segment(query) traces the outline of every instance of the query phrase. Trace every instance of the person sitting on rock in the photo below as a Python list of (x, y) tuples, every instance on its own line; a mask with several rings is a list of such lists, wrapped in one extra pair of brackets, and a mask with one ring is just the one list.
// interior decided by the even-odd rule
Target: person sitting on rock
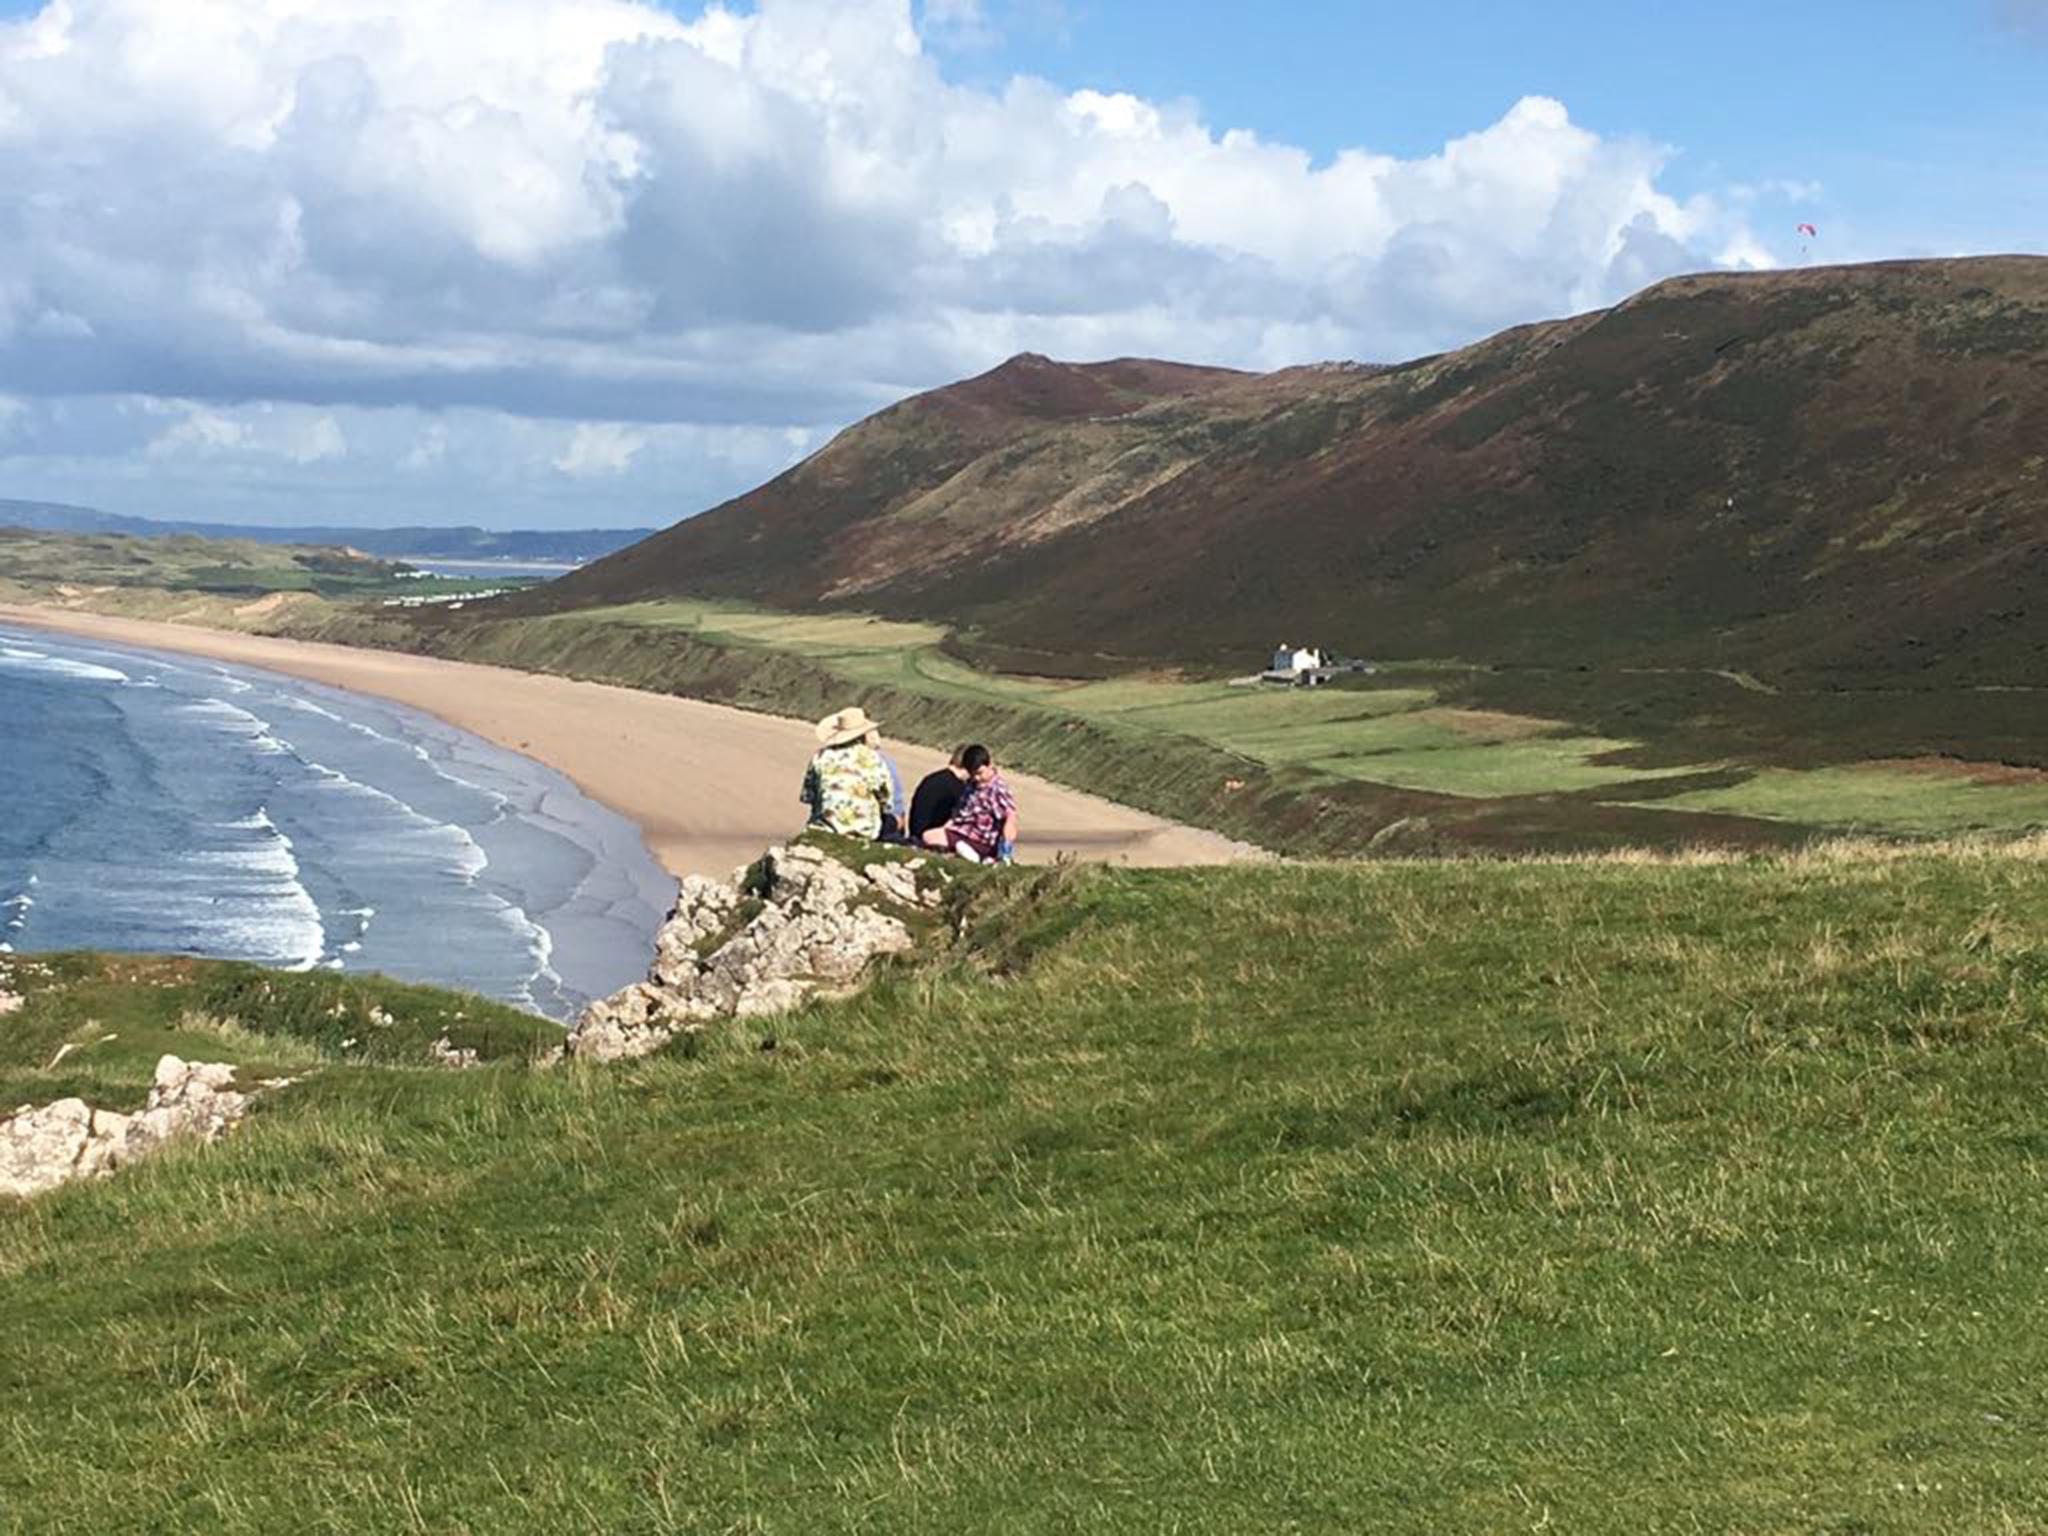
[(821, 746), (807, 766), (800, 798), (810, 809), (809, 826), (871, 841), (882, 835), (884, 812), (896, 802), (899, 793), (889, 766), (876, 745), (879, 727), (857, 706), (838, 711), (818, 722), (814, 731)]
[(996, 862), (1014, 842), (1017, 834), (1016, 804), (986, 747), (976, 744), (963, 748), (960, 762), (968, 777), (969, 787), (945, 825), (928, 830), (921, 839), (926, 846), (943, 849), (975, 862)]
[(908, 822), (909, 839), (915, 843), (922, 843), (925, 833), (943, 826), (950, 820), (967, 790), (968, 775), (962, 763), (965, 746), (955, 748), (947, 764), (927, 775), (918, 783), (912, 797)]

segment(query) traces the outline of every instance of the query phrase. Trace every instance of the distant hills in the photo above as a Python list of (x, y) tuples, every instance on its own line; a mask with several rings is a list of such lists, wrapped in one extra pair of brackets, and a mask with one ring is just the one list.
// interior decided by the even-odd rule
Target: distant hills
[(572, 564), (597, 558), (644, 538), (654, 530), (631, 529), (500, 531), (472, 527), (408, 527), (377, 529), (350, 527), (280, 527), (151, 520), (62, 504), (0, 499), (0, 526), (69, 533), (112, 533), (143, 537), (187, 534), (216, 539), (243, 539), (276, 544), (344, 546), (389, 559), (496, 560)]
[(1138, 360), (1076, 365), (1031, 355), (877, 413), (774, 481), (518, 600), (547, 608), (690, 592), (793, 608), (842, 606), (954, 624), (968, 653), (1022, 671), (1165, 663), (1242, 667), (1282, 640), (1372, 657), (1451, 657), (1497, 666), (1751, 669), (1858, 686), (1905, 678), (1922, 687), (2036, 685), (2048, 669), (2048, 258), (2004, 257), (1688, 277), (1661, 283), (1612, 309), (1512, 330), (1462, 350), (1393, 367), (1326, 365), (1259, 375)]

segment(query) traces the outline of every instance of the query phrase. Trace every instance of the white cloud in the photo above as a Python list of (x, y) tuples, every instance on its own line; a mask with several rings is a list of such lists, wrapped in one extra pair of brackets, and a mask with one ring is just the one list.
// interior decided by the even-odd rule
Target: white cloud
[(155, 457), (241, 457), (281, 459), (304, 467), (343, 457), (349, 451), (346, 436), (333, 414), (266, 402), (240, 409), (216, 409), (197, 402), (166, 402), (147, 398), (141, 407), (149, 415), (176, 414), (180, 419), (150, 440), (146, 452)]
[(443, 462), (447, 455), (449, 435), (446, 423), (436, 420), (428, 424), (411, 447), (399, 461), (400, 468), (409, 471), (423, 471)]
[(155, 456), (171, 456), (184, 454), (211, 455), (239, 448), (249, 440), (249, 428), (243, 423), (195, 404), (187, 406), (183, 419), (167, 429), (150, 443), (148, 451)]
[(286, 428), (281, 437), (282, 451), (297, 464), (306, 465), (344, 456), (348, 451), (345, 435), (332, 415), (322, 415), (311, 419), (296, 422)]
[[(1359, 147), (1319, 163), (1303, 149), (1205, 123), (1194, 106), (1017, 79), (998, 92), (954, 85), (921, 42), (909, 0), (763, 0), (758, 10), (685, 16), (635, 0), (208, 0), (64, 0), (0, 30), (0, 376), (26, 398), (149, 396), (184, 402), (147, 447), (157, 457), (266, 458), (349, 479), (381, 473), (422, 489), (475, 464), (439, 425), (458, 415), (561, 420), (537, 461), (587, 485), (636, 479), (674, 430), (820, 434), (905, 392), (973, 372), (1018, 349), (1082, 356), (1141, 352), (1264, 367), (1334, 355), (1388, 360), (1472, 339), (1502, 325), (1602, 304), (1673, 270), (1771, 261), (1736, 191), (1679, 201), (1660, 188), (1665, 147), (1592, 133), (1556, 101), (1532, 96), (1430, 155), (1406, 160)], [(924, 25), (958, 35), (991, 22), (976, 0), (925, 0)], [(411, 413), (403, 440), (350, 414)]]
[(569, 476), (616, 476), (625, 472), (646, 443), (643, 435), (616, 423), (582, 423), (576, 427), (566, 448), (551, 461), (557, 470)]

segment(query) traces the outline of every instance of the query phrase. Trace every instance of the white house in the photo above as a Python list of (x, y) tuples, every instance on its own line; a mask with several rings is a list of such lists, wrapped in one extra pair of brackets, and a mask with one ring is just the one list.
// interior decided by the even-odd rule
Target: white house
[(1269, 670), (1278, 673), (1298, 673), (1317, 670), (1327, 665), (1322, 653), (1318, 649), (1293, 647), (1283, 643), (1275, 650)]

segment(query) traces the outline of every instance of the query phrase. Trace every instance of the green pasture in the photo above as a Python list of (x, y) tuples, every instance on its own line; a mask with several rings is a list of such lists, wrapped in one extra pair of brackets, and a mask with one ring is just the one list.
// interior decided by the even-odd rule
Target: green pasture
[(1684, 794), (1654, 803), (1670, 809), (1718, 811), (1841, 829), (1937, 836), (1970, 831), (2013, 832), (2048, 826), (2048, 779), (2031, 782), (1978, 782), (1961, 764), (1939, 771), (1893, 763), (1868, 763), (1801, 771), (1769, 768), (1732, 787)]
[(599, 618), (606, 622), (642, 627), (683, 629), (709, 640), (813, 656), (897, 650), (940, 643), (947, 631), (937, 626), (893, 621), (870, 616), (837, 614), (801, 616), (691, 599), (668, 599), (575, 611), (568, 618)]
[(0, 1211), (0, 1527), (11, 1531), (858, 1532), (1854, 1532), (1869, 1536), (2048, 1531), (2048, 1338), (2037, 1324), (2047, 1256), (2048, 864), (2028, 849), (1699, 861), (1463, 862), (1001, 874), (979, 892), (963, 945), (911, 957), (861, 997), (707, 1031), (686, 1050), (615, 1068), (532, 1068), (516, 1044), (476, 1071), (437, 1071), (412, 1053), (473, 1000), (378, 992), (401, 1047), (358, 1060), (365, 982), (202, 974), (72, 956), (44, 973), (0, 960), (0, 984), (28, 998), (0, 1033), (10, 1103), (81, 1091), (117, 1106), (139, 1099), (159, 1040), (299, 1076), (228, 1139)]
[(788, 616), (705, 601), (663, 601), (576, 612), (575, 619), (683, 629), (709, 642), (793, 653), (825, 663), (851, 683), (906, 689), (935, 698), (1020, 705), (1140, 734), (1189, 738), (1264, 766), (1298, 769), (1328, 781), (1360, 781), (1473, 798), (1563, 792), (1631, 783), (1688, 771), (1684, 768), (1636, 769), (1596, 761), (1637, 743), (1574, 733), (1562, 722), (1520, 721), (1496, 735), (1457, 726), (1435, 709), (1439, 696), (1429, 688), (1408, 686), (1299, 689), (1148, 677), (1079, 682), (989, 674), (940, 651), (942, 629), (857, 615)]

